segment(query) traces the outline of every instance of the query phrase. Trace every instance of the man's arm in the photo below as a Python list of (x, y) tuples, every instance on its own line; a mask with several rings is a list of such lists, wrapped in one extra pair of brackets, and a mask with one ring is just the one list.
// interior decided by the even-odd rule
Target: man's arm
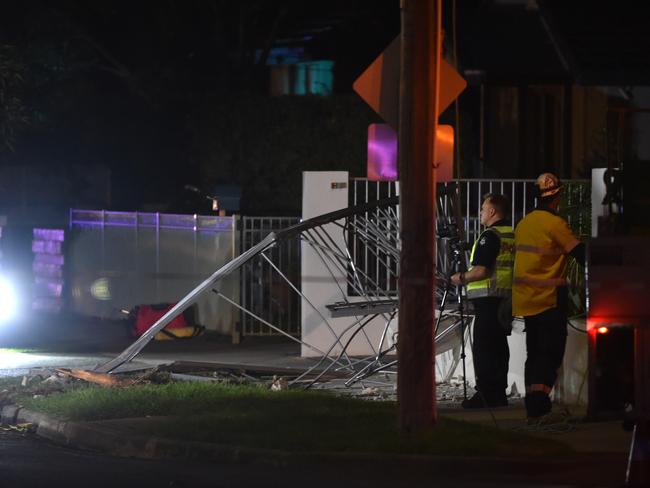
[[(462, 274), (462, 284), (465, 284), (484, 279), (489, 277), (494, 266), (500, 250), (500, 240), (496, 233), (490, 231), (482, 233), (477, 243), (473, 259), (471, 263), (471, 268)], [(461, 284), (461, 273), (456, 273), (450, 277), (452, 283), (456, 285)]]
[(581, 266), (585, 266), (585, 257), (586, 247), (584, 243), (580, 242), (570, 250), (569, 254), (574, 257)]
[(563, 250), (565, 254), (569, 254), (575, 257), (577, 261), (584, 265), (585, 257), (585, 253), (584, 244), (581, 243), (573, 233), (564, 219), (559, 218), (556, 224), (550, 230), (551, 237)]
[(472, 267), (469, 271), (461, 273), (456, 273), (450, 277), (451, 281), (454, 285), (466, 284), (472, 282), (481, 280), (486, 278), (489, 276), (488, 267), (477, 265)]

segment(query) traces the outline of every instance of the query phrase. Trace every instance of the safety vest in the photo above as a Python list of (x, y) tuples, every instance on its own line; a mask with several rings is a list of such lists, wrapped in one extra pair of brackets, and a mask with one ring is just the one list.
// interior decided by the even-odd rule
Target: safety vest
[(491, 274), (488, 278), (478, 281), (471, 282), (467, 286), (467, 297), (471, 299), (483, 297), (506, 297), (510, 296), (512, 287), (512, 279), (514, 260), (514, 233), (511, 226), (494, 226), (485, 230), (474, 243), (471, 254), (470, 262), (473, 261), (476, 248), (478, 243), (486, 231), (496, 233), (500, 240), (500, 252), (496, 258), (496, 262)]
[(579, 242), (570, 229), (566, 221), (553, 212), (541, 209), (536, 209), (525, 216), (518, 224), (515, 231), (515, 243), (516, 255), (514, 271), (512, 298), (513, 304), (513, 314), (517, 316), (534, 316), (557, 306), (557, 288), (566, 285), (567, 267), (566, 256)]

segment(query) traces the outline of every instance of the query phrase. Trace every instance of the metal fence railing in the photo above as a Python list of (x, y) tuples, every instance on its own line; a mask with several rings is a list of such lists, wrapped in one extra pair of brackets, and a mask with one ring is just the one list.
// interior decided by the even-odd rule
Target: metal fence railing
[[(466, 240), (471, 244), (476, 239), (482, 230), (479, 217), (481, 204), (483, 196), (488, 193), (499, 193), (507, 197), (511, 204), (509, 218), (514, 227), (528, 212), (535, 208), (536, 202), (534, 187), (535, 180), (530, 179), (505, 179), (499, 180), (477, 179), (458, 180), (460, 187), (460, 198), (462, 225)], [(569, 180), (564, 182), (565, 187), (563, 201), (559, 212), (567, 219), (574, 232), (579, 236), (588, 236), (590, 232), (590, 208), (591, 204), (590, 195), (590, 180)], [(456, 181), (439, 184), (437, 191), (439, 196), (450, 195), (456, 185)], [(443, 198), (442, 210), (447, 216), (450, 212), (450, 198)]]
[[(301, 327), (300, 298), (269, 263), (263, 260), (256, 260), (243, 265), (240, 269), (241, 303), (242, 307), (272, 323), (277, 324), (286, 332), (293, 335), (300, 335)], [(261, 241), (272, 231), (279, 231), (300, 222), (299, 217), (240, 217), (240, 254)], [(277, 246), (268, 251), (273, 262), (298, 290), (301, 285), (301, 271), (300, 240), (292, 240), (281, 246)], [(277, 333), (248, 314), (241, 314), (241, 330), (243, 335), (252, 336), (278, 335)]]
[[(242, 267), (240, 272), (241, 300), (242, 306), (260, 316), (269, 318), (290, 334), (299, 335), (301, 330), (300, 317), (301, 299), (267, 262), (258, 260)], [(469, 243), (473, 243), (483, 229), (480, 225), (479, 216), (482, 197), (488, 192), (504, 194), (511, 202), (509, 216), (514, 226), (524, 216), (535, 208), (534, 180), (514, 180), (463, 179), (458, 181), (460, 194), (459, 225), (463, 238)], [(380, 243), (369, 244), (367, 239), (363, 239), (365, 222), (377, 222), (386, 231), (386, 239), (399, 245), (399, 228), (377, 212), (377, 216), (359, 215), (359, 225), (352, 225), (356, 230), (347, 236), (347, 243), (354, 265), (387, 295), (396, 295), (399, 261), (392, 255), (387, 254)], [(590, 180), (570, 180), (564, 182), (565, 186), (563, 201), (560, 212), (567, 220), (575, 233), (581, 238), (589, 235), (591, 227)], [(286, 228), (299, 222), (299, 217), (242, 217), (240, 224), (240, 248), (242, 252), (259, 242), (270, 232)], [(399, 195), (399, 182), (376, 182), (354, 177), (350, 182), (349, 205), (353, 206)], [(301, 272), (300, 241), (296, 240), (271, 250), (273, 260), (296, 288), (300, 289)], [(440, 183), (437, 188), (438, 206), (438, 216), (451, 217), (451, 196), (456, 187), (456, 181), (449, 183)], [(274, 331), (245, 313), (241, 315), (243, 335), (277, 335)], [(450, 273), (450, 259), (447, 238), (437, 237), (437, 272), (444, 274)], [(355, 292), (348, 287), (349, 296), (355, 296)]]
[[(386, 253), (381, 241), (373, 245), (363, 236), (368, 234), (364, 228), (374, 222), (381, 226), (385, 231), (390, 242), (399, 243), (399, 234), (397, 226), (384, 215), (383, 216), (378, 208), (369, 213), (353, 216), (352, 221), (352, 227), (358, 230), (348, 235), (348, 246), (354, 263), (369, 279), (368, 281), (381, 288), (381, 292), (390, 295), (397, 295), (397, 280), (399, 264), (397, 259), (393, 255)], [(352, 178), (350, 186), (349, 205), (354, 206), (391, 197), (398, 196), (398, 182), (381, 182), (358, 178)], [(348, 287), (348, 294), (352, 296), (356, 295), (355, 291)]]
[[(487, 193), (500, 193), (507, 197), (511, 203), (509, 218), (514, 226), (529, 212), (535, 208), (536, 202), (533, 179), (463, 179), (447, 183), (439, 183), (436, 188), (438, 220), (454, 221), (459, 229), (461, 238), (470, 244), (476, 240), (483, 228), (480, 224), (480, 209), (483, 196)], [(581, 238), (589, 236), (591, 229), (591, 189), (589, 180), (569, 180), (564, 182), (565, 188), (560, 212), (567, 220), (575, 234)], [(385, 283), (387, 292), (397, 293), (397, 279), (382, 279), (383, 276), (389, 277), (398, 275), (398, 262), (374, 259), (378, 250), (365, 248), (364, 244), (355, 242), (353, 235), (349, 246), (354, 254), (356, 265), (370, 276), (376, 277), (378, 283)], [(353, 178), (350, 187), (350, 205), (357, 205), (371, 201), (394, 196), (399, 194), (399, 183), (369, 181), (363, 178)], [(437, 267), (440, 273), (449, 274), (451, 264), (447, 238), (437, 237)], [(459, 191), (459, 221), (455, 222), (452, 207), (453, 197), (457, 183)], [(398, 229), (393, 227), (394, 239), (398, 238)]]

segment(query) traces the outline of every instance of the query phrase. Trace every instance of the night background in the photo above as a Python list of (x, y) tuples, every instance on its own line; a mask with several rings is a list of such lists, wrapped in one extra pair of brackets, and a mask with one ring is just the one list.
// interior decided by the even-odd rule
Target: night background
[[(353, 177), (365, 177), (367, 125), (381, 120), (352, 90), (352, 83), (400, 31), (398, 0), (309, 2), (293, 1), (54, 1), (27, 0), (19, 3), (4, 2), (0, 14), (0, 213), (43, 224), (59, 225), (70, 207), (210, 214), (209, 201), (185, 189), (189, 184), (210, 195), (242, 191), (239, 213), (251, 215), (300, 215), (302, 170), (348, 170)], [(564, 177), (588, 177), (591, 167), (602, 166), (629, 146), (636, 133), (613, 140), (611, 106), (633, 106), (633, 86), (650, 82), (645, 58), (649, 41), (640, 15), (632, 9), (611, 10), (602, 2), (458, 1), (455, 25), (451, 0), (444, 4), (445, 56), (452, 61), (456, 38), (459, 70), (469, 82), (459, 101), (459, 138), (463, 177), (531, 178), (543, 170), (555, 171)], [(441, 118), (442, 123), (456, 123), (453, 105)]]
[[(503, 486), (620, 486), (625, 472), (648, 474), (650, 332), (647, 307), (650, 150), (650, 32), (643, 2), (574, 0), (138, 0), (25, 0), (0, 3), (0, 407), (0, 411), (0, 485), (15, 486), (27, 477), (50, 486), (102, 485), (145, 486), (295, 486), (429, 486)], [(571, 289), (566, 352), (554, 400), (578, 409), (561, 424), (530, 424), (522, 396), (527, 393), (524, 321), (510, 331), (510, 409), (484, 410), (483, 417), (442, 417), (462, 412), (469, 382), (465, 365), (465, 326), (473, 328), (477, 309), (464, 306), (462, 286), (451, 289), (450, 276), (463, 269), (461, 248), (481, 235), (481, 197), (489, 190), (508, 196), (513, 225), (538, 203), (533, 182), (543, 172), (555, 173), (564, 185), (560, 214), (590, 248), (588, 268), (572, 262), (567, 273)], [(381, 199), (381, 187), (394, 196), (396, 185), (383, 182), (357, 200), (357, 182), (335, 173), (308, 175), (303, 209), (303, 171), (347, 171), (350, 178), (368, 178), (368, 125), (387, 123), (354, 92), (353, 83), (399, 34), (404, 16), (405, 76), (401, 97), (385, 97), (403, 110), (402, 150), (400, 199)], [(241, 395), (243, 409), (229, 398), (213, 403), (181, 390), (178, 411), (135, 395), (122, 401), (129, 409), (114, 408), (123, 387), (154, 385), (140, 373), (165, 363), (184, 380), (240, 387), (251, 380), (271, 391), (316, 385), (322, 377), (355, 383), (366, 400), (358, 418), (339, 406), (323, 411), (323, 395), (300, 410), (294, 398), (282, 405)], [(442, 56), (468, 84), (437, 122), (453, 127), (455, 196), (441, 184), (432, 189), (427, 148), (444, 137), (427, 133), (426, 105), (435, 86), (449, 87), (449, 79), (422, 81), (432, 46), (420, 41), (439, 37), (431, 9), (442, 6)], [(20, 410), (63, 392), (51, 378), (69, 374), (48, 365), (77, 371), (68, 378), (111, 387), (85, 410), (99, 416), (23, 419)], [(152, 441), (140, 448), (121, 434), (134, 434), (139, 421), (144, 433), (176, 440), (198, 442), (196, 451), (171, 447), (167, 459), (140, 465), (112, 455), (151, 456)], [(406, 451), (402, 441), (433, 421), (440, 405), (442, 441), (433, 439), (431, 453), (418, 436)], [(285, 440), (299, 464), (282, 455), (265, 463), (258, 452)], [(94, 424), (117, 435), (114, 445), (99, 447), (83, 425)], [(100, 383), (117, 372), (116, 363), (136, 369), (133, 383)], [(223, 455), (224, 426), (232, 427), (232, 459)], [(337, 453), (319, 466), (304, 463), (312, 453)], [(426, 421), (411, 430), (398, 410)], [(397, 390), (397, 341), (402, 381), (413, 388)], [(203, 466), (197, 463), (211, 441), (216, 449)], [(383, 377), (378, 389), (366, 373), (373, 369)], [(18, 397), (9, 395), (2, 377), (13, 380)], [(392, 408), (374, 417), (365, 409), (384, 406)], [(217, 218), (210, 196), (219, 198), (222, 218)], [(86, 458), (70, 447), (98, 450)], [(388, 427), (390, 438), (368, 436)], [(548, 249), (526, 246), (543, 255)]]
[[(299, 213), (302, 170), (348, 169), (356, 176), (365, 176), (365, 131), (368, 123), (379, 120), (351, 90), (352, 81), (399, 31), (398, 2), (277, 2), (255, 1), (83, 2), (73, 1), (4, 3), (0, 23), (0, 71), (2, 75), (2, 149), (0, 165), (13, 176), (2, 181), (2, 204), (7, 208), (26, 198), (32, 207), (59, 203), (77, 207), (178, 212), (210, 212), (208, 203), (183, 189), (186, 183), (195, 186), (212, 195), (216, 184), (233, 184), (242, 187), (242, 212), (257, 214)], [(283, 56), (291, 58), (290, 63), (324, 59), (335, 59), (333, 82), (315, 94), (292, 87), (271, 97), (272, 64)], [(15, 185), (17, 166), (39, 175), (23, 196)]]

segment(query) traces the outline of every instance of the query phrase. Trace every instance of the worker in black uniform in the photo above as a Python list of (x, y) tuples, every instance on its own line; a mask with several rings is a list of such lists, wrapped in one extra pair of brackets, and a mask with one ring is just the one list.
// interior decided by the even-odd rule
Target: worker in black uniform
[(509, 309), (512, 284), (512, 272), (514, 260), (514, 235), (512, 227), (506, 218), (509, 207), (507, 198), (499, 194), (486, 194), (483, 199), (480, 216), (480, 222), (487, 227), (480, 235), (474, 244), (471, 256), (471, 266), (467, 272), (454, 274), (451, 278), (452, 283), (458, 285), (466, 285), (467, 296), (472, 302), (475, 314), (473, 334), (473, 361), (476, 380), (476, 394), (462, 402), (463, 408), (476, 408), (508, 406), (506, 394), (509, 357), (509, 349), (507, 341), (508, 329), (499, 319), (499, 309), (505, 299)]

